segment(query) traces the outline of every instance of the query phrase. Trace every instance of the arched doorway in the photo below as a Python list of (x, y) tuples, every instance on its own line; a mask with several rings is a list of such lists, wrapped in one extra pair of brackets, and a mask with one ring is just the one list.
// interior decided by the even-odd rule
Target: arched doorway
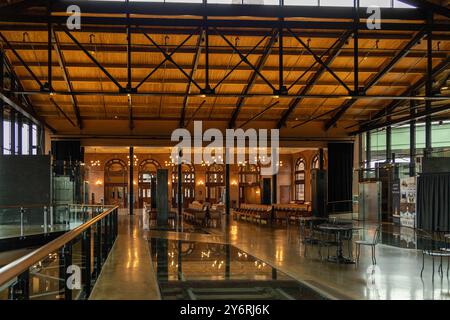
[[(181, 184), (183, 199), (183, 207), (186, 208), (190, 205), (189, 204), (195, 200), (195, 170), (193, 165), (184, 163), (180, 166), (182, 166), (182, 186)], [(174, 165), (172, 173), (172, 206), (175, 207), (177, 206), (178, 174), (178, 165)]]
[(208, 166), (206, 172), (206, 201), (212, 204), (215, 204), (220, 202), (224, 202), (223, 195), (225, 190), (224, 169), (224, 165), (215, 163)]
[(104, 188), (105, 204), (110, 205), (118, 205), (122, 208), (126, 208), (127, 206), (128, 187), (127, 178), (128, 180), (127, 171), (127, 167), (124, 161), (117, 159), (112, 159), (105, 164), (104, 175)]
[(260, 183), (260, 167), (255, 164), (244, 164), (239, 166), (239, 198), (240, 204), (244, 203), (257, 204), (261, 203), (261, 198), (260, 191), (261, 193)]
[(146, 159), (141, 162), (139, 166), (138, 177), (138, 188), (139, 208), (143, 208), (145, 202), (154, 209), (156, 206), (156, 179), (157, 169), (161, 168), (160, 164), (156, 160), (150, 159)]

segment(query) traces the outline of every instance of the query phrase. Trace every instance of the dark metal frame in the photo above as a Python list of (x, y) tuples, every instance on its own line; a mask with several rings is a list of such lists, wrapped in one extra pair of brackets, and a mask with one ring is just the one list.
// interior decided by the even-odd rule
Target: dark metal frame
[[(239, 98), (228, 124), (230, 128), (234, 127), (246, 97), (259, 95), (249, 93), (258, 76), (272, 89), (274, 97), (282, 96), (293, 99), (277, 124), (278, 129), (284, 126), (304, 97), (317, 98), (323, 97), (307, 94), (325, 71), (329, 72), (337, 82), (347, 90), (349, 99), (336, 109), (330, 120), (325, 123), (325, 130), (330, 129), (358, 99), (369, 98), (393, 99), (404, 100), (425, 98), (427, 123), (431, 123), (431, 114), (440, 111), (431, 108), (431, 99), (444, 99), (448, 97), (433, 97), (431, 84), (432, 80), (431, 60), (433, 53), (431, 46), (433, 30), (448, 31), (448, 24), (433, 24), (432, 12), (449, 17), (449, 9), (421, 0), (405, 0), (406, 3), (412, 3), (423, 10), (383, 9), (383, 19), (414, 20), (424, 22), (417, 24), (388, 22), (383, 24), (383, 30), (418, 30), (417, 34), (373, 77), (360, 90), (358, 58), (360, 53), (357, 40), (365, 36), (360, 31), (365, 29), (365, 23), (361, 23), (360, 17), (364, 17), (365, 8), (360, 8), (356, 0), (354, 7), (344, 8), (336, 8), (284, 7), (282, 0), (277, 6), (242, 5), (225, 7), (206, 3), (198, 4), (172, 4), (116, 2), (81, 1), (77, 4), (83, 8), (83, 12), (96, 13), (124, 13), (126, 18), (83, 17), (85, 24), (96, 25), (125, 26), (127, 37), (127, 83), (124, 88), (90, 53), (63, 24), (65, 18), (51, 13), (65, 11), (69, 1), (59, 0), (49, 4), (46, 0), (34, 4), (47, 7), (45, 18), (48, 37), (47, 82), (43, 83), (17, 52), (17, 46), (13, 45), (0, 33), (0, 38), (16, 57), (40, 87), (40, 92), (19, 90), (12, 90), (8, 93), (19, 93), (23, 95), (45, 93), (70, 94), (79, 129), (83, 128), (76, 95), (89, 94), (127, 94), (129, 111), (129, 127), (131, 131), (134, 127), (131, 95), (179, 95), (184, 97), (179, 126), (185, 126), (185, 112), (190, 96), (216, 95), (215, 90), (225, 79), (243, 63), (249, 66), (252, 72), (247, 85), (240, 95), (233, 95)], [(400, 59), (409, 54), (410, 49), (426, 37), (428, 43), (427, 50), (428, 61), (425, 79), (426, 90), (425, 97), (413, 97), (409, 95), (395, 97), (366, 95), (366, 91), (375, 85)], [(64, 32), (72, 41), (118, 88), (118, 92), (75, 92), (72, 87), (62, 53), (63, 48), (59, 43), (56, 31)], [(146, 37), (157, 51), (162, 53), (164, 58), (136, 87), (132, 88), (132, 32), (140, 32)], [(209, 81), (209, 31), (214, 31), (240, 58), (240, 62), (211, 89)], [(294, 38), (315, 59), (315, 63), (304, 71), (290, 87), (285, 88), (283, 78), (283, 38), (288, 36)], [(137, 91), (165, 62), (169, 62), (185, 76), (188, 81), (185, 93), (139, 92)], [(239, 49), (226, 38), (230, 27), (255, 29), (268, 28), (269, 24), (272, 31), (270, 39), (260, 53), (256, 50), (268, 35), (264, 35), (257, 45), (247, 52)], [(316, 53), (300, 38), (299, 29), (326, 29), (345, 30), (343, 36), (324, 52)], [(187, 38), (168, 53), (148, 35), (149, 26), (189, 28)], [(354, 83), (352, 88), (341, 79), (329, 65), (341, 52), (351, 35), (353, 35)], [(173, 59), (173, 55), (186, 44), (189, 39), (198, 33), (199, 35), (191, 68), (189, 73)], [(4, 6), (0, 15), (6, 21), (18, 22), (23, 21), (32, 22), (43, 17), (26, 15), (26, 9), (32, 5), (29, 0), (20, 5), (24, 9), (17, 13), (17, 5)], [(63, 76), (69, 92), (54, 92), (52, 85), (52, 47), (56, 50), (59, 65), (63, 71)], [(272, 52), (277, 53), (279, 60), (278, 70), (279, 74), (278, 87), (266, 78), (262, 72), (266, 60)], [(204, 88), (194, 78), (204, 41), (206, 75)], [(204, 19), (180, 19), (136, 18), (129, 15), (146, 13), (156, 15), (183, 15), (200, 16)], [(316, 64), (321, 65), (298, 94), (293, 95), (288, 92)], [(322, 21), (318, 22), (287, 21), (283, 18), (304, 17), (329, 19), (344, 18), (352, 20), (351, 22)], [(276, 21), (267, 20), (243, 19), (228, 20), (214, 19), (215, 16), (234, 16), (277, 17)], [(68, 115), (59, 107), (50, 94), (50, 101), (72, 125), (76, 126)], [(262, 54), (254, 66), (248, 59), (249, 54)], [(193, 84), (199, 90), (200, 94), (190, 92)], [(344, 95), (327, 95), (328, 98), (345, 97)], [(427, 141), (427, 151), (431, 148), (431, 140)], [(278, 38), (278, 52), (273, 46)], [(393, 109), (398, 103), (392, 103), (389, 108)], [(258, 117), (272, 107), (267, 107)], [(295, 127), (313, 120), (309, 120), (293, 127)], [(6, 103), (4, 93), (0, 93)]]

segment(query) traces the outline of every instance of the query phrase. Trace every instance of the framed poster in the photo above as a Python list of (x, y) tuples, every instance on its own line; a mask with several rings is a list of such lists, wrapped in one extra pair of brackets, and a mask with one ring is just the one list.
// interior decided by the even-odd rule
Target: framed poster
[(415, 228), (416, 224), (416, 177), (408, 177), (400, 179), (400, 225), (408, 227)]

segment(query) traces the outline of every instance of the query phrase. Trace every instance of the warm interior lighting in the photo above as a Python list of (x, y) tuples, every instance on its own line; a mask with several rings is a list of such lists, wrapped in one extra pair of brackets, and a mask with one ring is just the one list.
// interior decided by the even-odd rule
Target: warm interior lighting
[(102, 181), (99, 179), (94, 183), (97, 185), (102, 185)]
[(201, 181), (198, 181), (197, 185), (202, 186), (204, 185), (204, 181), (203, 180), (199, 180)]
[(237, 185), (237, 181), (235, 180), (233, 180), (231, 184), (231, 185), (236, 186)]

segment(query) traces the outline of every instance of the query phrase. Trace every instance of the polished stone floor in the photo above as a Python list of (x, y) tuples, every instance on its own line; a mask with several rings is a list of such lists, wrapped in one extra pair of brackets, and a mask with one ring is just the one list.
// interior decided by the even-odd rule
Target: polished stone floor
[(114, 245), (103, 267), (99, 278), (96, 283), (90, 296), (90, 300), (151, 300), (160, 299), (160, 296), (155, 273), (152, 265), (147, 241), (143, 233), (142, 222), (142, 216), (136, 215), (131, 217), (122, 213), (119, 216), (119, 233)]
[[(151, 230), (143, 232), (140, 214), (133, 217), (121, 214), (119, 236), (92, 294), (90, 299), (160, 299), (159, 290), (152, 264), (147, 241), (154, 238), (215, 243), (229, 243), (263, 261), (329, 298), (344, 299), (450, 299), (450, 281), (447, 275), (447, 261), (444, 261), (444, 273), (442, 278), (436, 270), (433, 282), (431, 274), (431, 260), (427, 258), (424, 276), (420, 278), (420, 270), (422, 266), (422, 252), (414, 248), (408, 249), (400, 244), (408, 243), (409, 248), (414, 240), (409, 231), (386, 228), (384, 237), (389, 244), (379, 244), (376, 249), (377, 265), (374, 270), (371, 261), (370, 249), (362, 247), (360, 264), (340, 265), (321, 260), (316, 249), (308, 248), (308, 256), (304, 256), (304, 245), (299, 241), (300, 236), (298, 226), (261, 226), (245, 222), (230, 221), (229, 231), (225, 233), (225, 223), (220, 229), (207, 229), (208, 233), (187, 233)], [(366, 236), (371, 237), (375, 226), (363, 225), (363, 229), (353, 239)], [(349, 255), (346, 245), (343, 254)]]

